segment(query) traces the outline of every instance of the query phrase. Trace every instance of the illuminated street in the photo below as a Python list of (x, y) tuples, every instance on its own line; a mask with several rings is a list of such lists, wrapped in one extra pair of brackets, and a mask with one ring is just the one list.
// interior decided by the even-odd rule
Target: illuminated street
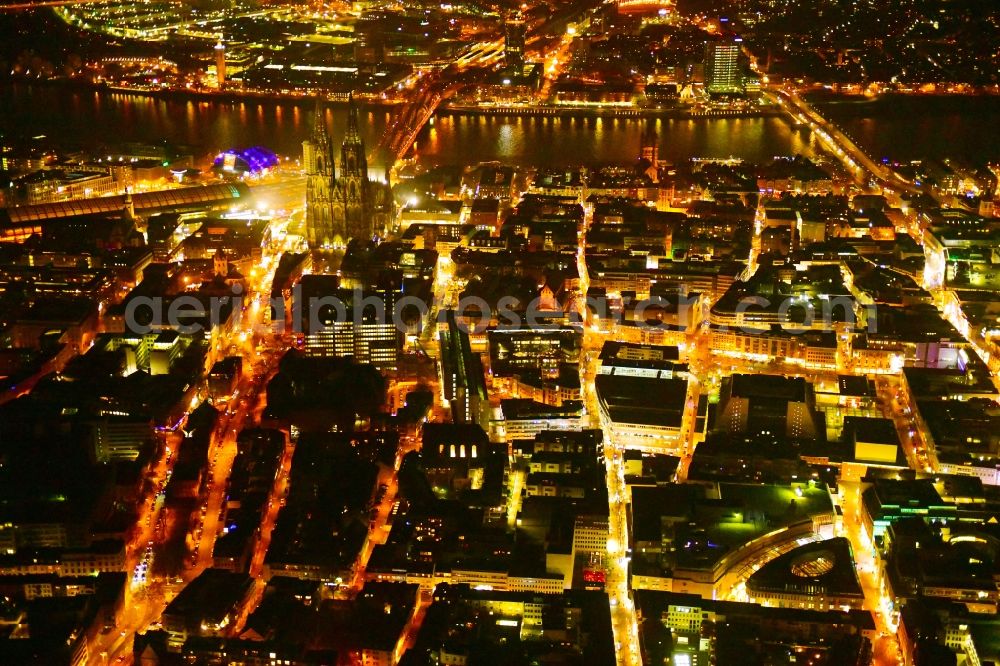
[[(618, 664), (627, 665), (641, 664), (638, 635), (638, 625), (629, 585), (628, 524), (627, 519), (628, 491), (625, 485), (623, 465), (623, 448), (606, 438), (604, 447), (609, 505), (609, 535), (607, 547), (608, 556), (605, 562), (607, 569), (607, 582), (606, 587), (611, 605)], [(594, 427), (600, 427), (606, 434), (608, 427), (602, 420), (593, 382), (597, 361), (585, 362), (581, 365), (588, 414)]]
[(1000, 305), (999, 26), (980, 1), (942, 3), (619, 0), (411, 3), (258, 3), (95, 0), (12, 1), (0, 7), (0, 552), (0, 664), (180, 666), (184, 664), (352, 665), (885, 666), (1000, 663)]

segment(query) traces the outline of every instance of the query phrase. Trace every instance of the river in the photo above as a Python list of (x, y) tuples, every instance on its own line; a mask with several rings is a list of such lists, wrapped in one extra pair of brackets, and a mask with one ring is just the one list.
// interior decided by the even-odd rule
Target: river
[(976, 165), (1000, 161), (1000, 96), (977, 96), (887, 95), (874, 100), (842, 99), (821, 101), (816, 106), (826, 117), (835, 122), (860, 146), (876, 159), (908, 160), (952, 157)]
[[(0, 87), (0, 133), (24, 136), (47, 135), (61, 145), (75, 145), (86, 148), (129, 141), (151, 143), (165, 141), (194, 148), (200, 156), (229, 148), (262, 145), (282, 155), (297, 156), (310, 129), (313, 111), (311, 102), (233, 101), (145, 97), (118, 92), (57, 86), (16, 84)], [(436, 165), (496, 160), (525, 165), (554, 166), (632, 161), (637, 157), (645, 119), (623, 118), (528, 116), (523, 117), (440, 115), (418, 137), (417, 148), (422, 160)], [(875, 154), (898, 158), (957, 156), (980, 162), (1000, 159), (1000, 98), (905, 98), (906, 103), (826, 101), (820, 107)], [(655, 120), (661, 158), (678, 162), (694, 156), (742, 158), (759, 162), (776, 155), (814, 152), (816, 144), (808, 129), (792, 127), (781, 117), (747, 117), (739, 118), (662, 118)], [(372, 145), (385, 127), (390, 111), (375, 107), (362, 113), (368, 145)], [(326, 115), (335, 142), (339, 142), (344, 123), (343, 107), (331, 106)]]

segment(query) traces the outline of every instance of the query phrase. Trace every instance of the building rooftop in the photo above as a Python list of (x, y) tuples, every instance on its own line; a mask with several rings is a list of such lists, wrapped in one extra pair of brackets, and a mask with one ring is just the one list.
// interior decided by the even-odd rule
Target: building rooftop
[(555, 419), (578, 418), (582, 416), (583, 410), (583, 404), (579, 401), (565, 400), (561, 406), (554, 406), (524, 398), (501, 399), (501, 410), (504, 420), (545, 419)]
[(757, 375), (737, 374), (732, 376), (731, 392), (734, 397), (749, 398), (777, 399), (793, 402), (806, 402), (808, 384), (803, 377), (794, 377), (790, 378), (777, 375)]
[(885, 509), (898, 509), (904, 507), (924, 509), (934, 507), (947, 507), (948, 503), (941, 498), (931, 479), (899, 479), (875, 478), (870, 487), (863, 492), (863, 501), (870, 515), (877, 517), (883, 514)]
[(822, 484), (791, 484), (765, 485), (738, 483), (720, 483), (714, 486), (669, 485), (664, 487), (633, 487), (632, 516), (633, 540), (660, 544), (665, 536), (666, 524), (671, 522), (672, 543), (664, 554), (671, 561), (667, 566), (694, 569), (712, 569), (741, 547), (766, 535), (776, 534), (783, 529), (824, 515), (832, 517), (833, 507), (828, 489)]
[(88, 298), (45, 297), (36, 300), (18, 320), (22, 322), (43, 322), (55, 324), (80, 324), (98, 311), (96, 302)]
[(747, 588), (751, 595), (756, 592), (766, 593), (770, 592), (809, 595), (819, 595), (863, 598), (863, 592), (856, 572), (852, 548), (847, 538), (839, 537), (801, 546), (781, 555), (764, 565), (747, 580)]
[(678, 346), (656, 345), (646, 345), (634, 343), (615, 341), (606, 341), (602, 347), (599, 357), (603, 365), (647, 365), (651, 367), (658, 367), (667, 363), (671, 367), (681, 358)]
[(728, 619), (744, 616), (759, 618), (763, 627), (769, 622), (804, 624), (813, 624), (829, 627), (846, 624), (855, 626), (859, 631), (875, 631), (874, 619), (869, 611), (818, 611), (790, 608), (768, 607), (755, 604), (721, 600), (705, 599), (698, 595), (681, 593), (646, 590), (636, 590), (634, 593), (637, 607), (645, 617), (658, 617), (667, 613), (670, 607), (691, 607), (721, 615)]
[(900, 445), (900, 440), (894, 422), (890, 419), (846, 416), (844, 420), (845, 432), (849, 431), (853, 433), (855, 441), (861, 442), (894, 445)]
[(623, 423), (635, 423), (658, 426), (681, 427), (687, 391), (687, 381), (679, 378), (658, 378), (600, 374), (595, 377), (595, 386), (599, 398), (605, 406), (612, 421)]
[[(248, 200), (251, 194), (247, 185), (240, 183), (181, 188), (132, 194), (133, 205), (137, 213), (150, 213), (194, 206), (209, 207), (237, 200), (243, 201)], [(18, 225), (30, 222), (85, 215), (119, 213), (126, 207), (126, 195), (74, 200), (18, 207), (0, 210), (0, 225)]]
[(454, 444), (476, 444), (484, 446), (489, 444), (488, 436), (479, 424), (465, 423), (434, 423), (428, 422), (423, 425), (423, 451), (433, 451), (439, 447)]
[(840, 395), (856, 397), (874, 397), (876, 393), (874, 381), (870, 378), (858, 375), (839, 375), (837, 381)]
[(223, 623), (227, 615), (247, 597), (255, 582), (246, 574), (210, 568), (205, 570), (182, 590), (170, 603), (164, 611), (164, 616), (172, 616), (182, 620), (190, 626), (196, 626), (205, 621), (216, 625)]
[(965, 369), (956, 368), (950, 369), (907, 367), (903, 368), (903, 375), (912, 397), (918, 401), (923, 398), (952, 399), (958, 396), (978, 397), (995, 399), (998, 395), (998, 390), (991, 380), (988, 368), (973, 354)]

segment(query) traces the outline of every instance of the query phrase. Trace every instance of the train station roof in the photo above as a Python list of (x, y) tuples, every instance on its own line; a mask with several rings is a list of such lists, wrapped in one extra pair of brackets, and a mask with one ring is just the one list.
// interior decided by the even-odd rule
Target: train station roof
[[(245, 183), (223, 183), (210, 185), (137, 193), (132, 196), (133, 205), (137, 213), (153, 213), (198, 206), (211, 207), (250, 197), (250, 189)], [(0, 224), (18, 225), (84, 215), (107, 214), (122, 211), (126, 205), (126, 195), (73, 200), (16, 207), (0, 210)]]

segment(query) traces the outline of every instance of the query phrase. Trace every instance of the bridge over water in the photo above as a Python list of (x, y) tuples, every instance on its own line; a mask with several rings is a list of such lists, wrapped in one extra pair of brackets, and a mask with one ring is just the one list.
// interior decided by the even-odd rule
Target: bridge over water
[[(504, 39), (495, 39), (474, 44), (463, 50), (449, 66), (425, 75), (409, 94), (409, 100), (401, 106), (372, 150), (372, 160), (376, 162), (383, 160), (385, 164), (391, 165), (402, 159), (413, 144), (420, 131), (440, 105), (467, 84), (485, 82), (487, 75), (493, 72), (497, 63), (503, 58)], [(566, 3), (543, 20), (529, 28), (525, 46), (533, 46), (539, 59), (544, 60), (544, 53), (568, 25), (602, 4), (603, 0), (575, 0)]]
[(418, 134), (442, 102), (446, 100), (467, 84), (479, 80), (488, 70), (483, 66), (463, 68), (452, 65), (444, 69), (436, 71), (423, 77), (409, 95), (410, 99), (398, 108), (372, 151), (372, 158), (376, 161), (384, 158), (386, 165), (391, 165), (402, 159), (413, 144)]
[(806, 125), (822, 139), (832, 153), (857, 177), (873, 182), (883, 189), (892, 192), (907, 192), (911, 194), (919, 194), (925, 192), (903, 178), (896, 172), (872, 158), (849, 137), (834, 123), (824, 117), (810, 104), (795, 91), (784, 88), (776, 88), (769, 91), (779, 104), (795, 121)]

